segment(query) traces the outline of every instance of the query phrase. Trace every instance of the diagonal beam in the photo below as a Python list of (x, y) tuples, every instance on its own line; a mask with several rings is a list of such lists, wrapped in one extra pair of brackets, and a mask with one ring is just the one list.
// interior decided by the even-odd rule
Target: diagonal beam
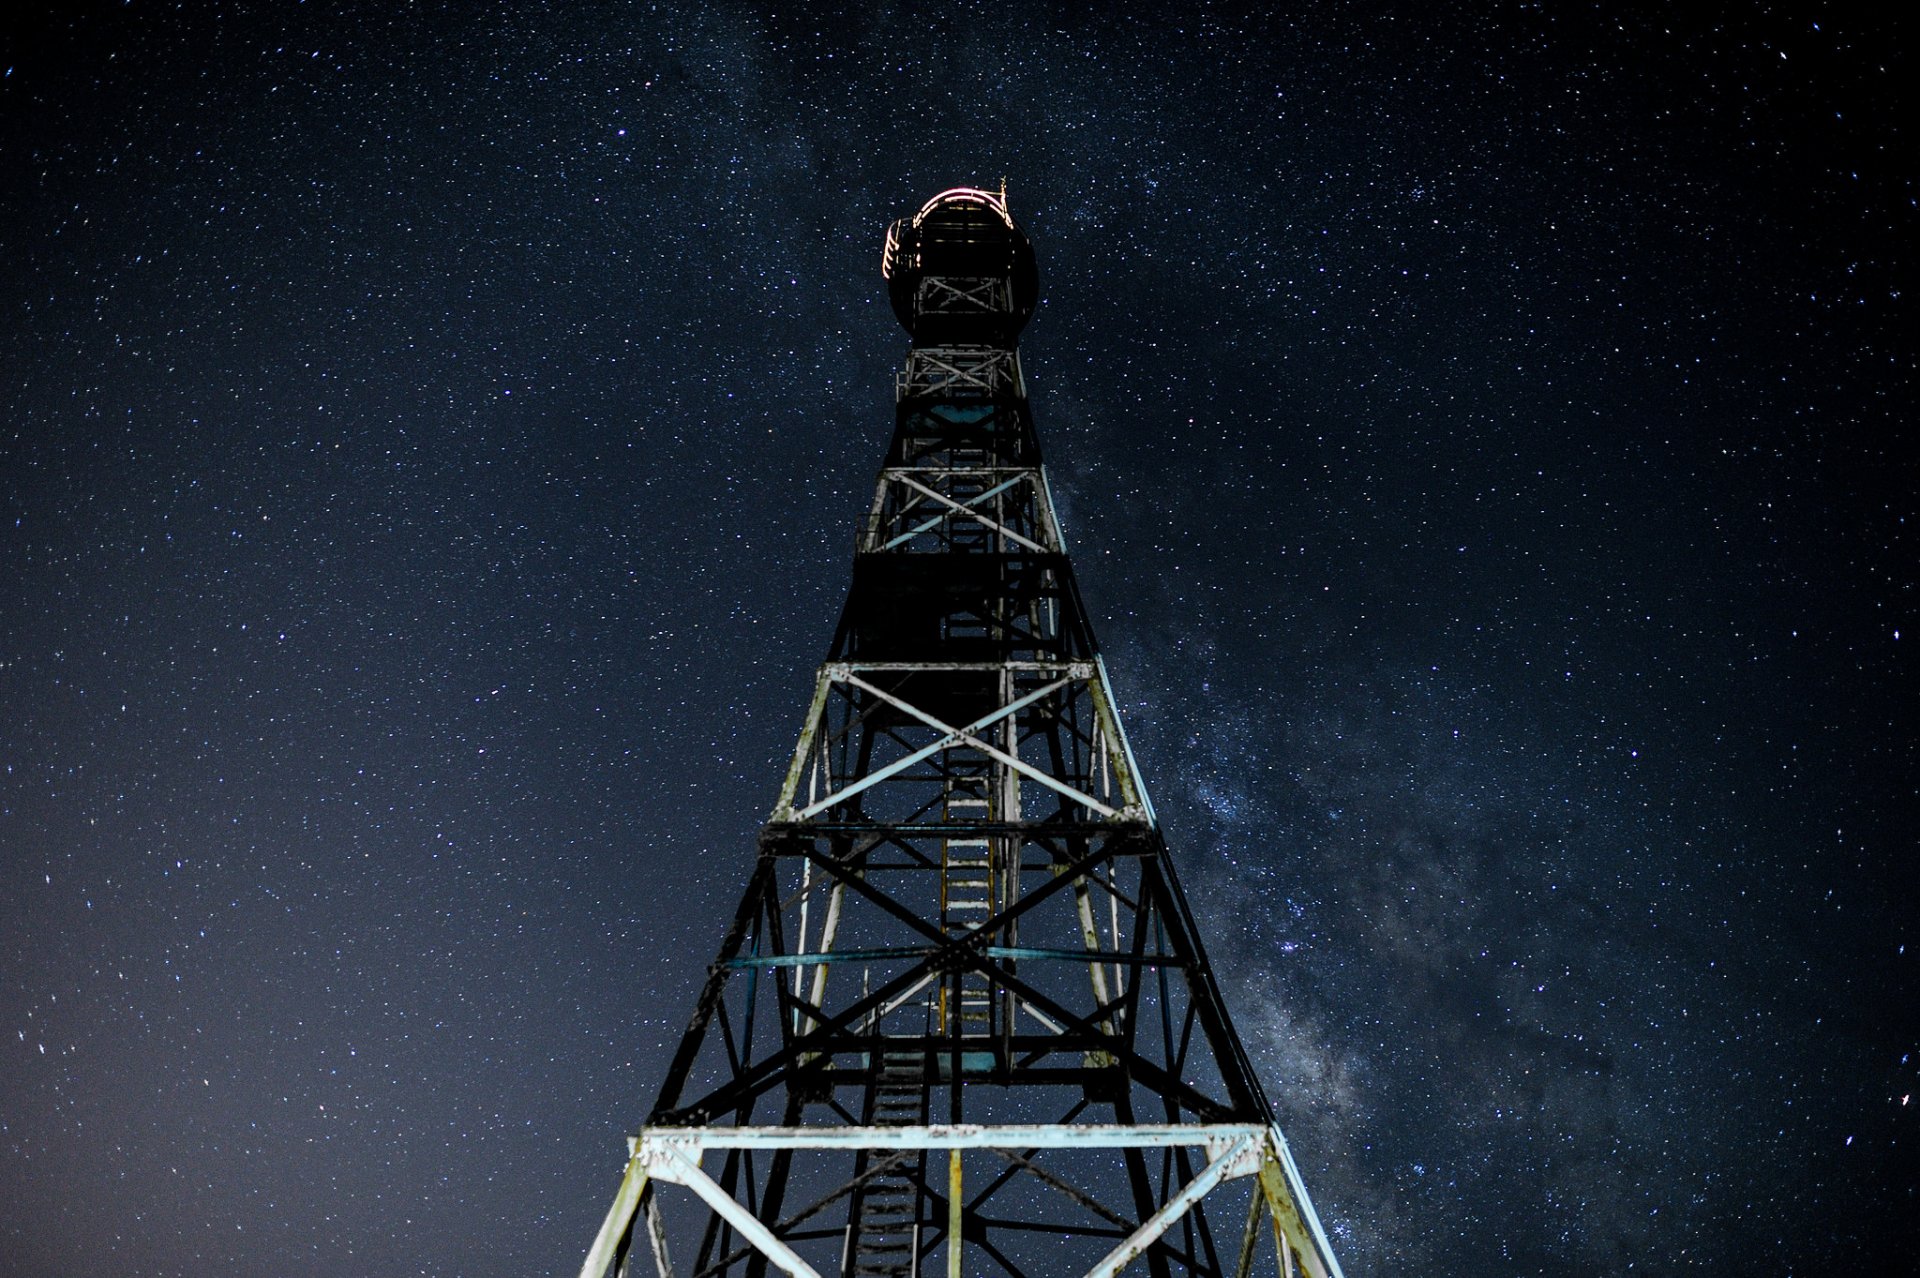
[(650, 1123), (668, 1125), (675, 1119), (694, 1114), (703, 1123), (755, 1097), (780, 1081), (782, 1073), (811, 1051), (817, 1053), (839, 1033), (900, 992), (907, 985), (933, 967), (930, 959), (917, 963), (813, 1029), (786, 1042), (784, 1046), (732, 1075), (729, 1081), (692, 1104), (669, 1110), (657, 1110)]
[[(787, 1041), (780, 1049), (738, 1072), (725, 1084), (694, 1103), (669, 1111), (657, 1107), (653, 1122), (697, 1110), (714, 1115), (774, 1085), (785, 1069), (875, 1008), (900, 994), (902, 989), (951, 963), (954, 956), (980, 947), (986, 936), (985, 927), (952, 938), (872, 885), (840, 859), (806, 845), (801, 852), (836, 878), (936, 944), (929, 954), (847, 1008)], [(1106, 840), (1100, 850), (1069, 864), (1066, 871), (989, 921), (992, 925), (1016, 919), (1069, 886), (1075, 873), (1083, 873), (1113, 855), (1115, 840)], [(993, 962), (974, 959), (971, 965), (1025, 991), (1031, 989)], [(1053, 1014), (1076, 1022), (1080, 1020), (1035, 990), (1031, 996)], [(1196, 1113), (1220, 1108), (1201, 1097)], [(1164, 1073), (1156, 1070), (1151, 1086), (1159, 1086)], [(1097, 1009), (1094, 1016), (1107, 1015), (1111, 1009)], [(728, 969), (716, 968), (716, 974), (723, 977)], [(1142, 1060), (1143, 1072), (1153, 1068)]]
[(805, 718), (800, 736), (783, 782), (776, 810), (790, 810), (805, 774), (806, 762), (814, 751), (816, 737), (822, 724), (831, 682), (825, 669), (817, 674), (815, 689)]
[(628, 1164), (614, 1201), (591, 1246), (580, 1271), (580, 1278), (604, 1278), (622, 1239), (628, 1232), (649, 1178), (649, 1167), (635, 1151)]
[(1257, 1187), (1250, 1197), (1248, 1214), (1235, 1272), (1235, 1278), (1250, 1278), (1251, 1267), (1258, 1238), (1258, 1227), (1265, 1194)]
[[(890, 550), (909, 541), (914, 537), (933, 529), (950, 516), (944, 513), (923, 521), (908, 531), (897, 535), (880, 547), (881, 551)], [(987, 501), (1021, 482), (1027, 475), (1023, 472), (966, 501), (963, 505), (969, 507)], [(907, 512), (903, 508), (902, 515)]]
[(988, 935), (1045, 903), (1050, 897), (1069, 888), (1076, 877), (1083, 875), (1117, 855), (1113, 840), (1106, 840), (1100, 848), (1064, 865), (1054, 877), (1004, 910), (991, 915), (976, 927), (955, 936), (948, 936), (937, 925), (880, 890), (838, 858), (820, 852), (817, 848), (803, 847), (802, 853), (841, 883), (935, 943), (929, 959), (937, 964), (969, 949), (984, 951)]
[[(902, 1149), (875, 1162), (866, 1170), (801, 1210), (786, 1218), (772, 1229), (776, 1235), (788, 1233), (838, 1200), (849, 1195), (870, 1181), (901, 1166), (919, 1151)], [(734, 1249), (696, 1274), (693, 1278), (713, 1278), (750, 1254), (752, 1247)]]
[[(1196, 1114), (1217, 1120), (1230, 1121), (1243, 1116), (1235, 1113), (1234, 1109), (1208, 1097), (1170, 1071), (1154, 1063), (1120, 1037), (1102, 1034), (1106, 1049), (1127, 1066), (1131, 1079), (1141, 1083), (1163, 1097), (1174, 1097)], [(1061, 1019), (1066, 1033), (1094, 1029), (1100, 1021), (1111, 1016), (1122, 1000), (1100, 1005), (1084, 1015), (1077, 1015), (997, 964), (981, 963), (978, 970), (987, 971), (1010, 991)]]
[(1170, 857), (1163, 855), (1141, 861), (1139, 889), (1143, 898), (1153, 898), (1159, 906), (1156, 922), (1167, 930), (1176, 951), (1188, 954), (1198, 960), (1186, 973), (1188, 995), (1196, 1007), (1223, 1081), (1237, 1108), (1272, 1113), (1244, 1047), (1232, 1028), (1224, 1000), (1215, 981), (1184, 892), (1180, 889)]
[[(922, 757), (957, 740), (973, 747), (1005, 765), (1074, 801), (1083, 804), (1106, 817), (1118, 815), (1118, 810), (973, 735), (980, 725), (971, 725), (966, 728), (955, 728), (924, 711), (868, 683), (849, 671), (846, 680), (947, 735), (943, 741), (921, 753)], [(1019, 704), (1030, 703), (1068, 681), (1063, 681), (1023, 698)], [(1004, 713), (993, 717), (1004, 717)]]
[(1289, 1246), (1298, 1253), (1308, 1278), (1342, 1278), (1342, 1272), (1311, 1202), (1284, 1138), (1276, 1124), (1268, 1128), (1268, 1149), (1258, 1175), (1260, 1190), (1266, 1199), (1278, 1243), (1282, 1245), (1282, 1262), (1286, 1263), (1285, 1249)]
[(1038, 543), (1008, 528), (978, 511), (921, 483), (904, 473), (898, 473), (895, 478), (901, 483), (920, 492), (956, 512), (969, 517), (1013, 541), (1038, 553), (1047, 553), (1046, 548)]
[(818, 1272), (779, 1238), (762, 1222), (703, 1172), (696, 1163), (673, 1147), (658, 1149), (653, 1175), (658, 1179), (682, 1184), (690, 1189), (739, 1232), (742, 1237), (792, 1278), (821, 1278)]
[[(1111, 841), (1099, 851), (1087, 855), (1009, 909), (990, 918), (978, 928), (955, 937), (944, 937), (935, 927), (831, 858), (810, 849), (807, 854), (848, 886), (912, 928), (938, 942), (938, 949), (908, 970), (912, 974), (949, 965), (954, 957), (962, 958), (967, 970), (986, 975), (1038, 1011), (1060, 1018), (1064, 1033), (1095, 1029), (1100, 1022), (1110, 1017), (1123, 1000), (1100, 1004), (1084, 1015), (1075, 1013), (988, 957), (979, 942), (990, 930), (1016, 918), (1068, 887), (1077, 876), (1113, 854)], [(1227, 1120), (1236, 1116), (1233, 1108), (1209, 1098), (1169, 1070), (1152, 1062), (1122, 1038), (1101, 1032), (1101, 1041), (1110, 1044), (1109, 1050), (1128, 1065), (1132, 1077), (1165, 1097), (1176, 1097), (1194, 1113)], [(833, 1027), (824, 1025), (808, 1034), (829, 1034)], [(796, 1040), (795, 1050), (804, 1049), (805, 1040)], [(897, 977), (886, 987), (890, 989), (901, 979)]]
[(771, 890), (772, 880), (771, 856), (763, 851), (756, 865), (740, 904), (724, 938), (715, 964), (711, 966), (693, 1015), (677, 1049), (655, 1107), (655, 1113), (663, 1112), (677, 1102), (702, 1046), (714, 1013), (718, 1008), (731, 972), (724, 965), (738, 954), (760, 905), (762, 894)]
[[(1071, 679), (1061, 679), (994, 711), (963, 728), (955, 728), (942, 724), (936, 725), (947, 735), (940, 740), (911, 753), (814, 802), (785, 818), (793, 820), (806, 820), (904, 771), (961, 740), (973, 740), (967, 735), (987, 728), (1069, 683)], [(865, 689), (925, 720), (927, 716), (883, 693), (845, 670), (835, 671), (842, 680)]]
[[(1081, 1016), (1016, 976), (1011, 970), (987, 956), (981, 943), (988, 933), (1034, 908), (1117, 852), (1111, 839), (1098, 850), (1069, 863), (1061, 873), (1005, 911), (989, 918), (979, 928), (948, 938), (932, 924), (852, 872), (836, 859), (809, 848), (803, 852), (837, 879), (937, 945), (937, 949), (907, 971), (913, 975), (950, 966), (954, 958), (962, 959), (967, 969), (985, 975), (1042, 1012), (1059, 1018), (1066, 1033), (1093, 1029), (1125, 1002), (1126, 994)], [(1221, 1119), (1238, 1117), (1239, 1096), (1228, 1106), (1204, 1095), (1172, 1071), (1149, 1060), (1122, 1037), (1102, 1033), (1101, 1039), (1128, 1066), (1132, 1077), (1164, 1097), (1177, 1098), (1195, 1113)], [(808, 1034), (829, 1035), (838, 1025), (823, 1025)], [(804, 1037), (789, 1050), (804, 1050)], [(890, 991), (900, 977), (887, 985)]]
[(657, 1193), (644, 1195), (641, 1210), (644, 1217), (653, 1253), (658, 1278), (675, 1278), (675, 1271), (670, 1257), (666, 1235), (659, 1207), (659, 1197)]
[[(692, 1106), (682, 1106), (674, 1112), (683, 1114), (697, 1108), (712, 1114), (774, 1085), (803, 1053), (811, 1051), (927, 973), (960, 965), (985, 975), (1043, 1013), (1059, 1018), (1068, 1033), (1091, 1029), (1128, 996), (1079, 1015), (1032, 986), (985, 953), (986, 934), (1040, 905), (1116, 853), (1121, 840), (1107, 839), (1099, 850), (1068, 863), (1063, 872), (980, 928), (948, 938), (936, 926), (868, 882), (839, 859), (806, 845), (800, 851), (838, 880), (935, 944), (932, 952), (853, 1005), (786, 1043), (781, 1049), (738, 1072), (733, 1079)], [(1122, 1036), (1101, 1035), (1135, 1081), (1205, 1117), (1228, 1119), (1266, 1110), (1256, 1099), (1238, 1093), (1229, 1080), (1230, 1105), (1223, 1105), (1201, 1093), (1167, 1067), (1152, 1062)], [(1203, 967), (1184, 974), (1190, 998), (1208, 975)], [(1165, 913), (1164, 890), (1151, 893)], [(1146, 930), (1136, 928), (1136, 945)], [(669, 1116), (657, 1110), (656, 1121)]]
[[(1096, 716), (1111, 740), (1117, 742), (1120, 748), (1119, 758), (1113, 760), (1124, 794), (1144, 809), (1149, 824), (1158, 824), (1151, 798), (1147, 793), (1141, 773), (1116, 708), (1116, 702), (1102, 657), (1096, 652), (1094, 659), (1097, 675), (1094, 694)], [(1124, 767), (1118, 766), (1124, 760)]]
[(1124, 1226), (1128, 1223), (1126, 1218), (1106, 1207), (1090, 1195), (1023, 1155), (1013, 1150), (995, 1149), (995, 1153), (1018, 1168), (1026, 1171), (1042, 1182), (1091, 1212), (1113, 1224)]
[(1145, 1251), (1204, 1196), (1231, 1173), (1245, 1174), (1249, 1169), (1241, 1165), (1244, 1157), (1253, 1147), (1253, 1136), (1244, 1134), (1221, 1152), (1132, 1234), (1089, 1271), (1085, 1278), (1115, 1278), (1122, 1268)]

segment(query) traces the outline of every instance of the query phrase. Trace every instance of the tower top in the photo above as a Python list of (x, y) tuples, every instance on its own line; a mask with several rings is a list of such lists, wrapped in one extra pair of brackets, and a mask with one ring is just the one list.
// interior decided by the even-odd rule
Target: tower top
[(918, 345), (973, 344), (1012, 346), (1038, 301), (1037, 269), (1032, 243), (1008, 212), (1004, 187), (997, 193), (974, 187), (954, 187), (931, 198), (914, 216), (893, 222), (887, 233), (882, 268), (893, 309)]

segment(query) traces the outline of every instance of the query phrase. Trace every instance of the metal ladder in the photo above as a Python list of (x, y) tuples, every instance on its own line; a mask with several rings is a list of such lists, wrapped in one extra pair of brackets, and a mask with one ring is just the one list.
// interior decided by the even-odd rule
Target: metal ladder
[[(987, 449), (979, 447), (955, 446), (949, 451), (947, 462), (952, 469), (945, 479), (946, 494), (958, 503), (969, 504), (985, 492), (993, 481), (992, 458)], [(946, 511), (948, 550), (956, 552), (987, 552), (993, 548), (994, 534), (984, 525), (956, 511)], [(991, 515), (993, 510), (981, 512)]]
[[(867, 1179), (856, 1193), (843, 1265), (844, 1278), (916, 1278), (919, 1249), (920, 1160), (902, 1160)], [(903, 1046), (891, 1047), (887, 1035), (875, 1038), (874, 1071), (867, 1098), (866, 1125), (885, 1127), (915, 1126), (926, 1123), (928, 1096), (924, 1040), (919, 1037), (896, 1039)], [(896, 1151), (862, 1151), (857, 1173), (863, 1174), (876, 1152), (883, 1158)]]
[[(960, 936), (979, 928), (998, 908), (990, 839), (982, 834), (943, 839), (942, 860), (941, 915), (943, 929), (949, 937)], [(962, 972), (954, 987), (941, 986), (941, 1021), (947, 1031), (962, 1037), (990, 1037), (994, 1032), (994, 988), (985, 976), (976, 972)], [(977, 778), (951, 777), (944, 803), (946, 820), (990, 820), (992, 815), (992, 802), (983, 791), (992, 783), (986, 775)]]

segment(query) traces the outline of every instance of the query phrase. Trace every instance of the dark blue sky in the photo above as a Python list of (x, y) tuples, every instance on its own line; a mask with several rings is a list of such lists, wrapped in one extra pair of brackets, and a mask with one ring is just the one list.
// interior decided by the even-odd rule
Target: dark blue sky
[(0, 1273), (571, 1274), (578, 1265), (739, 888), (838, 608), (905, 347), (877, 274), (884, 225), (949, 184), (1001, 180), (1039, 250), (1044, 301), (1023, 342), (1029, 386), (1077, 564), (1150, 783), (1237, 1015), (1349, 1273), (1887, 1272), (1919, 1221), (1915, 763), (1914, 148), (1911, 26), (1863, 7), (1301, 6), (1284, 18), (1173, 4), (1118, 17), (1105, 6), (127, 5), (6, 18), (0, 147), (0, 955)]

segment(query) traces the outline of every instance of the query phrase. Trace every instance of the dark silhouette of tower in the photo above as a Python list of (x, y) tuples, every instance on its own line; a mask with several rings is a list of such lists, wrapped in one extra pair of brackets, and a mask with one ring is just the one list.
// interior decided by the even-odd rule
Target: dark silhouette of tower
[(1155, 1277), (1247, 1275), (1254, 1264), (1325, 1278), (1340, 1271), (1223, 1003), (1136, 765), (1069, 565), (1038, 449), (1015, 343), (1038, 298), (1034, 251), (999, 194), (966, 188), (946, 191), (888, 230), (882, 273), (912, 345), (896, 384), (896, 428), (858, 538), (850, 592), (745, 890), (582, 1277), (657, 1271), (665, 1278), (764, 1278), (769, 1271), (860, 1278), (979, 1275), (1109, 1278), (1133, 1262)]

